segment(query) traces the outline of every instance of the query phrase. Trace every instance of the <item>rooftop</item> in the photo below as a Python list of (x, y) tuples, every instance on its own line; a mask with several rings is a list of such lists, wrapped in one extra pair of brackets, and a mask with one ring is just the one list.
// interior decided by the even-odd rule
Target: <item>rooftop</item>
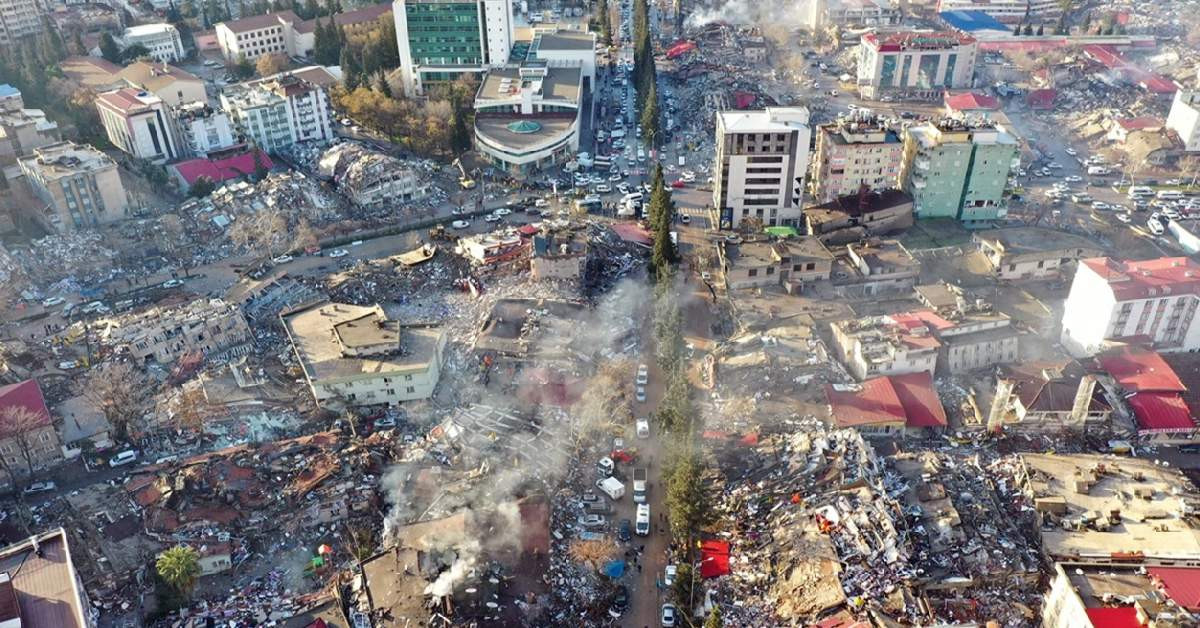
[(476, 108), (493, 104), (487, 101), (508, 101), (520, 98), (523, 91), (534, 90), (533, 99), (534, 103), (550, 101), (577, 105), (580, 99), (582, 70), (578, 67), (546, 67), (543, 75), (537, 76), (529, 71), (540, 74), (534, 66), (509, 65), (488, 71), (476, 95)]
[[(41, 389), (37, 381), (32, 379), (14, 384), (0, 386), (0, 413), (10, 408), (22, 408), (32, 413), (36, 418), (39, 425), (50, 425), (51, 418)], [(0, 415), (0, 433), (4, 428), (2, 422), (6, 419)]]
[(931, 147), (946, 143), (1000, 144), (1017, 145), (1017, 139), (1002, 127), (990, 121), (975, 118), (967, 119), (955, 117), (945, 117), (939, 119), (911, 126), (906, 129), (906, 133), (922, 146)]
[[(379, 306), (359, 306), (326, 302), (286, 312), (281, 316), (300, 362), (308, 378), (314, 382), (380, 374), (424, 371), (435, 361), (442, 332), (435, 327), (395, 325), (391, 330), (382, 331), (352, 324), (372, 315), (377, 320), (386, 320)], [(382, 355), (355, 357), (345, 357), (346, 341), (351, 348), (367, 343), (393, 341), (398, 342), (398, 350)]]
[(589, 32), (579, 31), (562, 30), (553, 32), (540, 33), (535, 36), (533, 44), (529, 54), (536, 58), (536, 51), (590, 51), (594, 49), (596, 39), (595, 35)]
[(819, 260), (832, 261), (834, 256), (817, 237), (804, 236), (776, 241), (745, 241), (739, 244), (724, 243), (725, 257), (731, 266), (763, 267), (780, 263), (783, 258), (789, 258), (791, 264), (803, 260)]
[(840, 145), (853, 144), (900, 144), (900, 139), (896, 132), (890, 128), (887, 122), (881, 117), (864, 110), (860, 110), (820, 126), (821, 137), (826, 140)]
[(134, 114), (149, 111), (151, 107), (162, 104), (162, 100), (152, 93), (134, 88), (125, 88), (103, 93), (97, 96), (97, 102), (107, 107), (125, 114)]
[(1100, 257), (1082, 260), (1081, 264), (1107, 281), (1118, 300), (1140, 299), (1163, 294), (1195, 294), (1200, 293), (1200, 264), (1186, 257), (1167, 257), (1147, 260), (1123, 262), (1106, 257)]
[(1116, 458), (1094, 455), (1021, 454), (1021, 459), (1028, 475), (1026, 489), (1037, 502), (1044, 499), (1065, 505), (1065, 513), (1057, 514), (1038, 505), (1044, 520), (1051, 524), (1038, 527), (1045, 551), (1055, 559), (1078, 560), (1122, 560), (1126, 557), (1153, 564), (1161, 560), (1200, 560), (1200, 540), (1191, 515), (1199, 498), (1190, 483), (1177, 469), (1159, 466), (1155, 461), (1136, 458)]
[(976, 111), (981, 110), (994, 111), (1000, 108), (999, 102), (995, 97), (985, 94), (981, 94), (973, 92), (969, 92), (954, 94), (947, 92), (944, 97), (944, 103), (946, 107), (955, 111)]
[(873, 213), (913, 204), (913, 196), (897, 189), (887, 189), (882, 191), (876, 191), (868, 190), (864, 193), (847, 195), (836, 198), (828, 202), (804, 209), (806, 219), (816, 223), (820, 223), (843, 219), (847, 216), (854, 217), (859, 217)]
[(1042, 253), (1057, 253), (1064, 250), (1075, 249), (1082, 252), (1076, 255), (1087, 255), (1092, 252), (1100, 252), (1100, 248), (1093, 239), (1067, 232), (1043, 227), (1013, 227), (1009, 228), (974, 231), (973, 238), (979, 241), (987, 241), (989, 245), (1002, 250), (1007, 260), (1011, 256), (1021, 256), (1028, 255), (1038, 259)]
[(147, 24), (137, 25), (125, 28), (124, 33), (124, 37), (138, 37), (156, 35), (165, 32), (177, 30), (174, 26), (168, 23), (158, 23), (154, 24)]
[[(207, 177), (217, 183), (249, 175), (255, 171), (254, 155), (253, 151), (223, 159), (217, 160), (198, 158), (178, 163), (171, 166), (190, 186), (202, 177)], [(273, 165), (268, 154), (259, 150), (262, 165), (269, 170)]]
[(272, 26), (290, 22), (294, 24), (301, 21), (297, 15), (291, 10), (284, 11), (249, 17), (237, 20), (221, 22), (217, 26), (223, 26), (236, 34), (263, 29)]
[(866, 426), (902, 422), (908, 427), (944, 427), (947, 423), (945, 412), (934, 388), (930, 373), (922, 371), (917, 373), (881, 377), (867, 380), (860, 385), (850, 387), (830, 385), (825, 386), (826, 396), (831, 408), (833, 418), (838, 427)]
[(1098, 355), (1095, 360), (1101, 368), (1110, 374), (1125, 391), (1134, 393), (1143, 392), (1183, 392), (1186, 387), (1163, 357), (1155, 351), (1131, 345), (1123, 345), (1110, 351)]
[(99, 90), (109, 89), (121, 82), (118, 73), (122, 71), (122, 67), (98, 57), (82, 56), (72, 56), (64, 59), (59, 63), (59, 68), (68, 79), (81, 86)]
[(150, 91), (155, 92), (171, 85), (178, 81), (202, 82), (200, 78), (180, 68), (164, 63), (151, 63), (139, 61), (130, 64), (116, 73), (117, 77), (124, 80), (130, 84)]
[(808, 125), (809, 117), (809, 110), (804, 107), (768, 107), (767, 109), (754, 111), (723, 111), (718, 113), (720, 120), (720, 125), (726, 133), (790, 132)]
[(977, 40), (969, 35), (952, 31), (930, 32), (904, 31), (900, 32), (881, 33), (871, 32), (862, 35), (861, 41), (881, 51), (926, 50), (938, 50), (952, 48), (959, 46), (974, 44)]
[[(0, 572), (10, 575), (12, 588), (16, 594), (16, 602), (21, 628), (81, 628), (92, 625), (84, 616), (92, 610), (85, 607), (85, 594), (80, 588), (79, 578), (72, 560), (65, 531), (61, 528), (29, 538), (0, 550)], [(12, 611), (5, 604), (5, 611)]]
[(6, 84), (0, 84), (0, 98), (6, 98), (20, 96), (21, 94), (20, 90), (10, 84), (4, 83)]
[(33, 154), (17, 159), (23, 168), (39, 171), (46, 180), (54, 180), (81, 172), (101, 170), (116, 167), (115, 163), (108, 155), (89, 145), (81, 145), (67, 141), (63, 141), (34, 149)]
[(896, 272), (900, 269), (919, 269), (920, 264), (898, 240), (890, 240), (872, 239), (863, 243), (847, 245), (848, 253), (862, 260), (870, 269), (872, 274)]

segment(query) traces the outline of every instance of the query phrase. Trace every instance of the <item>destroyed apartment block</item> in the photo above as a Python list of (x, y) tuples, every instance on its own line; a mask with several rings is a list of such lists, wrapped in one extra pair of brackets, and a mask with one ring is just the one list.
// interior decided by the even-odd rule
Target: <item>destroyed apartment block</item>
[(528, 261), (530, 248), (529, 243), (515, 230), (506, 230), (459, 238), (455, 246), (455, 252), (470, 261), (473, 266), (491, 269), (503, 268), (522, 269)]
[(1113, 409), (1095, 375), (1086, 372), (1079, 362), (1067, 359), (1059, 361), (1041, 361), (1001, 366), (996, 377), (995, 389), (980, 396), (979, 408), (987, 413), (981, 422), (990, 432), (1011, 431), (1038, 433), (1076, 432), (1082, 434), (1111, 433)]
[(982, 300), (969, 301), (959, 296), (953, 310), (946, 310), (945, 317), (928, 309), (830, 323), (835, 348), (846, 368), (860, 380), (875, 375), (900, 374), (921, 371), (956, 374), (1016, 360), (1019, 356), (1020, 331), (1010, 325), (1011, 319)]
[(430, 324), (405, 324), (389, 318), (380, 305), (362, 306), (325, 302), (285, 311), (280, 315), (296, 356), (317, 404), (323, 407), (389, 405), (431, 397), (439, 381), (446, 356), (447, 333), (438, 326)]
[(531, 237), (530, 276), (536, 280), (555, 280), (578, 281), (583, 277), (588, 260), (590, 248), (586, 238), (579, 236), (568, 230), (555, 230), (544, 229)]
[(1039, 279), (1068, 276), (1072, 273), (1074, 264), (1080, 260), (1102, 256), (1105, 252), (1094, 243), (1093, 239), (1068, 232), (1039, 227), (1014, 227), (1001, 229), (980, 230), (972, 233), (972, 240), (987, 260), (995, 277), (1006, 280), (1023, 279)]
[(716, 246), (724, 283), (729, 289), (741, 289), (780, 285), (789, 293), (801, 292), (808, 283), (828, 280), (831, 274), (834, 256), (818, 239), (808, 236), (778, 240), (756, 239), (733, 243), (718, 239)]
[(874, 238), (869, 238), (864, 241), (847, 245), (843, 251), (838, 251), (833, 270), (832, 280), (836, 291), (845, 298), (867, 297), (912, 289), (920, 273), (920, 264), (899, 241)]
[(1159, 628), (1182, 628), (1196, 625), (1200, 618), (1200, 595), (1196, 586), (1200, 579), (1200, 566), (1143, 567), (1130, 565), (1097, 565), (1083, 561), (1056, 563), (1043, 604), (1041, 617), (1044, 628), (1068, 628), (1076, 626), (1152, 626)]
[(1046, 560), (1062, 562), (1081, 561), (1097, 564), (1123, 564), (1160, 565), (1195, 564), (1200, 560), (1200, 537), (1196, 515), (1200, 510), (1200, 495), (1184, 475), (1174, 468), (1163, 467), (1150, 460), (1092, 455), (1021, 454), (1014, 478), (1025, 502), (1034, 508), (1035, 528)]
[(169, 364), (187, 354), (198, 353), (213, 359), (244, 355), (252, 350), (253, 337), (241, 310), (235, 305), (216, 298), (196, 301), (181, 306), (169, 308), (156, 308), (113, 318), (108, 333), (109, 341), (120, 346), (126, 346), (133, 357), (143, 362), (151, 359), (161, 364)]
[(291, 276), (285, 272), (271, 274), (257, 280), (246, 278), (234, 284), (224, 295), (224, 300), (237, 304), (251, 321), (275, 321), (281, 311), (319, 300), (324, 296), (307, 283)]
[(585, 317), (587, 307), (578, 303), (560, 300), (511, 298), (496, 300), (491, 310), (483, 320), (475, 339), (474, 350), (479, 353), (493, 353), (514, 358), (572, 359), (592, 359), (587, 352), (594, 351), (593, 340), (583, 337), (590, 332), (579, 324)]
[(357, 142), (341, 142), (328, 147), (318, 160), (317, 173), (334, 182), (336, 188), (356, 205), (365, 206), (420, 200), (428, 195), (430, 184), (417, 169), (401, 160), (386, 154), (369, 149)]
[(913, 197), (898, 189), (886, 189), (876, 192), (864, 186), (858, 193), (838, 197), (825, 203), (803, 209), (806, 230), (827, 245), (844, 245), (860, 241), (865, 238), (889, 235), (913, 227)]

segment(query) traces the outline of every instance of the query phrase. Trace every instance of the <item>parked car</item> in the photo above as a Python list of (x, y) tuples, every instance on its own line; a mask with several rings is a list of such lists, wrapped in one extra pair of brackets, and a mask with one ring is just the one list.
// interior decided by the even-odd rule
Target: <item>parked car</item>
[(646, 402), (646, 391), (644, 386), (638, 385), (636, 389), (635, 397), (638, 402)]
[(665, 628), (674, 628), (676, 625), (677, 617), (677, 613), (675, 605), (670, 603), (662, 604), (661, 611), (661, 625)]
[(282, 264), (290, 262), (294, 259), (291, 255), (284, 254), (273, 258), (272, 261), (276, 264)]
[(109, 459), (109, 467), (117, 467), (132, 463), (136, 460), (138, 456), (137, 451), (133, 450), (127, 450), (121, 452)]
[(464, 220), (456, 220), (451, 223), (451, 227), (455, 229), (465, 229), (469, 227), (470, 223)]
[(639, 364), (637, 368), (636, 377), (636, 382), (638, 385), (645, 386), (648, 382), (648, 366), (645, 364)]
[(672, 564), (665, 567), (663, 583), (665, 587), (671, 587), (674, 583), (678, 570), (678, 566)]
[(51, 297), (42, 301), (42, 306), (47, 308), (56, 306), (61, 304), (65, 302), (65, 299), (61, 297)]
[(24, 494), (28, 495), (52, 491), (56, 489), (56, 484), (52, 481), (46, 481), (42, 482), (31, 483), (23, 492)]
[(165, 288), (173, 288), (178, 287), (184, 285), (184, 281), (176, 278), (165, 281), (160, 285)]
[(490, 213), (492, 214), (487, 214), (484, 218), (485, 222), (491, 223), (501, 221), (501, 216), (495, 213)]
[(603, 526), (605, 524), (605, 520), (603, 516), (596, 514), (586, 514), (578, 516), (577, 523), (582, 526), (591, 528)]
[(632, 539), (632, 522), (627, 518), (621, 520), (618, 530), (618, 538), (620, 541), (627, 542)]

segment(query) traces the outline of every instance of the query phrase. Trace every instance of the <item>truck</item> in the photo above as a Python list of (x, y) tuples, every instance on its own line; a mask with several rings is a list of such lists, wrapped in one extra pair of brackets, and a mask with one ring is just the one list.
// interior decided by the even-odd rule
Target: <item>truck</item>
[(633, 474), (633, 502), (640, 504), (646, 502), (647, 482), (647, 470), (644, 468), (635, 468)]
[(615, 501), (620, 499), (625, 493), (625, 485), (614, 477), (607, 477), (596, 481), (596, 487)]

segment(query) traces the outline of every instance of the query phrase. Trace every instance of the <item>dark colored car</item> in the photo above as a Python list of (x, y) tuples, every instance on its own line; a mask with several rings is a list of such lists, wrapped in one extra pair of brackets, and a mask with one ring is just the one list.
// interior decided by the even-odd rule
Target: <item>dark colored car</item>
[(631, 525), (631, 521), (628, 519), (622, 519), (619, 526), (618, 535), (619, 540), (624, 541), (630, 541), (632, 536)]
[(614, 618), (619, 618), (627, 609), (629, 605), (629, 592), (625, 585), (619, 586), (609, 609), (609, 614)]

